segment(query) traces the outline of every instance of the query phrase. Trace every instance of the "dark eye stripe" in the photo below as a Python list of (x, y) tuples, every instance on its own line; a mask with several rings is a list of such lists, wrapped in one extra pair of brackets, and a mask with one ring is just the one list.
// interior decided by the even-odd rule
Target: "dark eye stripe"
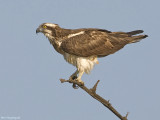
[(47, 26), (48, 31), (49, 30), (52, 30), (55, 29), (49, 26)]

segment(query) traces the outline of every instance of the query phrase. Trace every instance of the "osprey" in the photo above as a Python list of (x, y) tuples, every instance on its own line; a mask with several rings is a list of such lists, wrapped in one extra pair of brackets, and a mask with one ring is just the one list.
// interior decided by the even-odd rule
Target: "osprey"
[(131, 43), (135, 43), (147, 37), (147, 35), (137, 35), (136, 37), (136, 34), (143, 33), (143, 30), (137, 30), (129, 32), (113, 32), (103, 29), (90, 28), (74, 29), (66, 29), (62, 28), (57, 24), (47, 23), (43, 23), (37, 28), (36, 33), (42, 32), (49, 40), (57, 52), (63, 55), (65, 60), (76, 67), (77, 69), (70, 77), (70, 79), (74, 79), (83, 84), (83, 82), (81, 78), (84, 72), (88, 74), (93, 68), (95, 64), (99, 64), (97, 58), (104, 57), (111, 54), (115, 53), (126, 45)]

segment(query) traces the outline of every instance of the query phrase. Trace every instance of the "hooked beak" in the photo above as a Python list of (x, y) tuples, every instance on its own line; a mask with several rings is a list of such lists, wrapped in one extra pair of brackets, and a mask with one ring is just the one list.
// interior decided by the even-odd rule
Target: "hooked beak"
[(40, 32), (40, 29), (38, 27), (36, 30), (36, 34)]
[(41, 28), (37, 28), (36, 30), (36, 34), (43, 31), (42, 30)]

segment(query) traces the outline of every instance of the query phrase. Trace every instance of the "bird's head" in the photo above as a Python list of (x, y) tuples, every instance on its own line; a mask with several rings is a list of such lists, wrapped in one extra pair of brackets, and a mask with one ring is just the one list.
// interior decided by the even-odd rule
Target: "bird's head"
[(55, 29), (60, 26), (56, 25), (58, 24), (48, 23), (44, 23), (42, 24), (36, 29), (36, 33), (40, 33), (40, 32), (44, 34), (46, 37), (50, 38), (52, 35), (52, 37), (55, 36)]

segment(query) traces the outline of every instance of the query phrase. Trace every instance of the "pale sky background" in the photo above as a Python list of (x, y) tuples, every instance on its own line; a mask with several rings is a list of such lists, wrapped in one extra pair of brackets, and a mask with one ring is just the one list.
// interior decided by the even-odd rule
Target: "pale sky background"
[(45, 36), (41, 34), (36, 35), (36, 28), (42, 23), (47, 22), (56, 23), (65, 28), (101, 28), (113, 31), (130, 31), (140, 29), (144, 30), (144, 33), (150, 36), (138, 43), (125, 46), (126, 47), (114, 54), (101, 59), (99, 59), (100, 64), (95, 66), (90, 75), (85, 75), (81, 78), (90, 89), (99, 78), (100, 82), (97, 89), (97, 93), (108, 100), (110, 100), (112, 105), (123, 115), (130, 111), (128, 118), (130, 120), (159, 120), (160, 118), (160, 63), (160, 47), (160, 1), (158, 0), (0, 0), (0, 119), (10, 119), (2, 117), (17, 117), (17, 119), (26, 120), (111, 120), (119, 120), (116, 116), (101, 104), (95, 100), (82, 90), (81, 89), (75, 90), (72, 87), (70, 83), (61, 84), (58, 78), (63, 78), (67, 79), (75, 70), (75, 67), (67, 63), (60, 54), (57, 53), (49, 43)]

